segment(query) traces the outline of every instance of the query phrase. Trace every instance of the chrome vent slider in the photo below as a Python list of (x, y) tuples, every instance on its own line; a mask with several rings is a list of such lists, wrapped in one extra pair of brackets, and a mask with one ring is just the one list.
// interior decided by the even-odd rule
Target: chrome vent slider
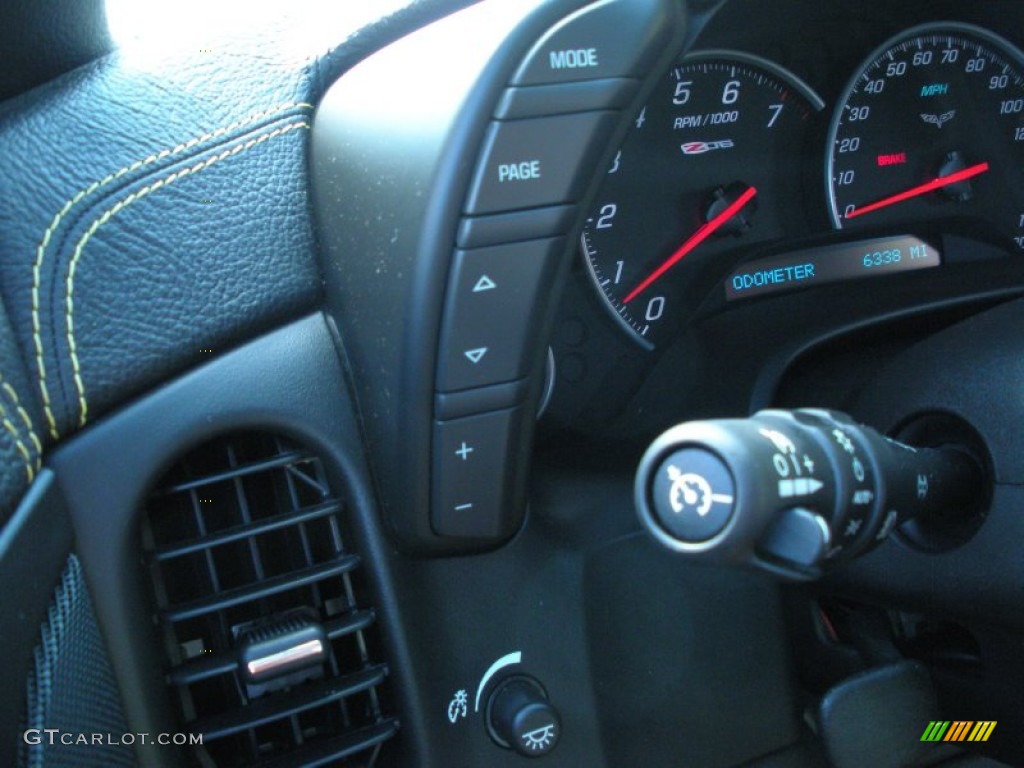
[(239, 671), (242, 678), (250, 685), (261, 685), (278, 678), (308, 669), (319, 668), (328, 658), (328, 636), (323, 626), (304, 613), (291, 612), (271, 619), (240, 633), (239, 660)]
[(388, 666), (379, 650), (375, 611), (347, 525), (354, 510), (331, 488), (322, 458), (284, 437), (264, 432), (240, 432), (217, 437), (182, 456), (147, 498), (141, 534), (152, 587), (154, 617), (162, 630), (167, 681), (182, 729), (204, 737), (192, 751), (193, 763), (212, 768), (247, 768), (255, 766), (369, 765), (400, 728), (388, 701)]

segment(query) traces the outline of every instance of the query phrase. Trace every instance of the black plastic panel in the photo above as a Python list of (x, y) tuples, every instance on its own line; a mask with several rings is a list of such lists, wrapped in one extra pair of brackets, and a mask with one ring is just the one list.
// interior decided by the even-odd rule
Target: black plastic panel
[(4, 660), (0, 670), (0, 732), (7, 735), (0, 740), (0, 765), (15, 765), (20, 729), (27, 700), (26, 681), (33, 663), (33, 649), (42, 640), (40, 629), (52, 600), (53, 591), (65, 566), (72, 542), (71, 530), (64, 501), (51, 470), (43, 470), (11, 518), (0, 533), (0, 582), (8, 588), (0, 602), (0, 657)]
[(907, 350), (879, 372), (854, 407), (854, 416), (883, 430), (893, 431), (913, 415), (949, 412), (974, 427), (991, 456), (997, 484), (985, 522), (971, 539), (957, 548), (941, 553), (925, 553), (893, 540), (834, 575), (837, 583), (920, 610), (995, 622), (1018, 629), (1024, 627), (1024, 560), (1021, 556), (1021, 544), (1024, 540), (1024, 517), (1019, 513), (1024, 502), (1024, 409), (1015, 391), (1024, 379), (1024, 341), (1015, 330), (1024, 327), (1024, 301), (1013, 301), (958, 324)]
[(463, 220), (458, 230), (457, 242), (458, 248), (474, 248), (540, 238), (546, 236), (563, 234), (571, 228), (576, 217), (576, 206), (564, 205), (494, 215), (483, 217), (468, 217)]
[[(561, 714), (564, 732), (556, 748), (542, 763), (558, 768), (617, 768), (634, 765), (668, 768), (684, 765), (733, 766), (780, 748), (797, 740), (798, 714), (791, 689), (777, 585), (766, 577), (739, 570), (696, 567), (658, 547), (640, 529), (631, 502), (632, 478), (577, 466), (563, 471), (552, 466), (551, 457), (540, 457), (531, 481), (530, 513), (523, 531), (506, 546), (484, 555), (428, 559), (395, 558), (393, 573), (409, 628), (414, 628), (410, 649), (419, 678), (434, 765), (512, 768), (525, 764), (517, 754), (494, 746), (487, 734), (483, 714), (489, 694), (504, 677), (521, 673), (538, 679)], [(467, 716), (449, 720), (449, 707), (460, 690), (468, 694)], [(491, 678), (486, 675), (497, 662), (505, 664)], [(473, 706), (480, 691), (480, 710)]]
[[(316, 452), (348, 506), (359, 541), (357, 548), (373, 575), (381, 626), (387, 626), (389, 665), (394, 675), (403, 681), (401, 703), (404, 753), (409, 765), (424, 764), (414, 745), (423, 745), (423, 730), (418, 718), (414, 683), (397, 639), (404, 636), (389, 587), (380, 577), (384, 560), (363, 458), (363, 449), (336, 348), (325, 318), (316, 314), (255, 341), (166, 386), (65, 443), (52, 455), (52, 467), (71, 502), (68, 506), (79, 556), (94, 598), (97, 617), (108, 640), (112, 664), (123, 694), (128, 725), (135, 732), (175, 732), (162, 673), (161, 645), (150, 619), (152, 609), (141, 564), (138, 512), (147, 493), (178, 456), (216, 436), (245, 429), (267, 429), (290, 436)], [(181, 758), (171, 747), (137, 748), (143, 766), (176, 765)]]
[[(588, 159), (581, 167), (549, 152), (552, 172), (561, 168), (558, 194), (513, 199), (483, 206), (484, 211), (541, 204), (546, 200), (571, 205), (541, 211), (537, 221), (521, 224), (530, 211), (472, 220), (463, 227), (459, 243), (498, 244), (566, 233), (565, 243), (536, 306), (523, 365), (526, 389), (518, 452), (509, 459), (510, 472), (524, 473), (532, 437), (532, 412), (540, 398), (555, 297), (559, 296), (581, 221), (570, 221), (589, 197), (626, 126), (629, 109), (494, 124), (491, 117), (524, 55), (552, 26), (579, 8), (577, 0), (556, 0), (518, 5), (491, 0), (453, 15), (377, 53), (347, 73), (328, 91), (318, 111), (313, 132), (313, 191), (324, 245), (328, 303), (342, 330), (364, 418), (372, 462), (385, 510), (400, 546), (415, 552), (449, 553), (494, 547), (494, 539), (445, 540), (430, 529), (431, 423), (439, 334), (449, 269), (477, 159), (488, 132), (508, 128), (510, 134), (553, 125), (549, 121), (598, 121), (603, 140), (595, 146), (566, 145), (573, 152), (580, 148)], [(650, 48), (634, 60), (651, 65), (650, 76), (683, 44), (685, 5), (677, 0), (617, 0), (612, 4), (646, 19), (637, 43)], [(445, 82), (444, 89), (428, 89), (421, 100), (405, 85), (411, 68), (423, 82)], [(435, 52), (450, 49), (457, 40), (458, 57), (441, 57)], [(546, 133), (533, 130), (533, 141), (543, 150)], [(635, 92), (632, 107), (646, 96), (642, 82)], [(538, 159), (514, 154), (500, 162)]]
[[(251, 343), (162, 388), (67, 442), (53, 457), (53, 468), (67, 496), (79, 552), (124, 697), (130, 730), (162, 733), (173, 726), (165, 704), (167, 697), (140, 560), (137, 511), (147, 491), (178, 455), (218, 434), (256, 427), (282, 432), (316, 451), (351, 509), (364, 569), (372, 574), (401, 726), (395, 743), (403, 750), (388, 765), (442, 768), (457, 765), (515, 768), (522, 758), (491, 743), (475, 703), (478, 689), (482, 705), (495, 681), (516, 670), (539, 678), (564, 717), (565, 735), (545, 765), (601, 768), (625, 765), (729, 764), (770, 752), (796, 740), (797, 730), (776, 586), (760, 576), (737, 571), (696, 569), (657, 547), (640, 532), (631, 505), (631, 479), (577, 467), (567, 472), (542, 466), (532, 481), (531, 518), (519, 536), (497, 552), (469, 557), (410, 559), (385, 546), (367, 479), (362, 447), (337, 353), (324, 317), (312, 316)], [(165, 766), (176, 763), (172, 749), (138, 750), (144, 765)], [(449, 720), (449, 705), (461, 689), (467, 692), (467, 716)], [(513, 652), (519, 659), (482, 684), (490, 666)], [(642, 728), (657, 737), (635, 739)]]
[(609, 79), (545, 86), (536, 86), (523, 88), (513, 87), (506, 90), (496, 108), (494, 117), (503, 120), (581, 112), (593, 110), (625, 107), (629, 104), (637, 85), (636, 81), (628, 78), (609, 78)]

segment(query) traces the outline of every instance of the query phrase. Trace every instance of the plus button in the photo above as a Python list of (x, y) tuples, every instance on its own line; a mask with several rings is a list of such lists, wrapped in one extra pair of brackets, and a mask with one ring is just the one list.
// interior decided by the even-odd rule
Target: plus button
[(468, 460), (469, 454), (475, 450), (464, 441), (462, 441), (460, 449), (456, 450), (455, 453), (457, 455), (464, 461)]

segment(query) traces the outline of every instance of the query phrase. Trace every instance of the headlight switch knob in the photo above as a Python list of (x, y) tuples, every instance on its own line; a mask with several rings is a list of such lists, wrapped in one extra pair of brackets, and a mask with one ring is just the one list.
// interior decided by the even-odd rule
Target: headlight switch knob
[(486, 722), (491, 739), (501, 747), (511, 749), (526, 757), (540, 757), (552, 752), (561, 736), (561, 720), (557, 711), (548, 700), (545, 690), (537, 681), (525, 676), (515, 676), (502, 681), (493, 691), (488, 701)]

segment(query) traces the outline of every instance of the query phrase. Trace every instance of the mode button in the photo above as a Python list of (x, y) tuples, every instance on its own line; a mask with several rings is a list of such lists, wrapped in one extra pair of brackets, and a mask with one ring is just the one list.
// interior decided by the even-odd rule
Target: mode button
[(510, 83), (517, 86), (540, 85), (601, 78), (626, 77), (642, 77), (646, 75), (652, 60), (667, 44), (677, 21), (674, 4), (665, 0), (601, 0), (574, 13), (549, 30), (530, 52)]

